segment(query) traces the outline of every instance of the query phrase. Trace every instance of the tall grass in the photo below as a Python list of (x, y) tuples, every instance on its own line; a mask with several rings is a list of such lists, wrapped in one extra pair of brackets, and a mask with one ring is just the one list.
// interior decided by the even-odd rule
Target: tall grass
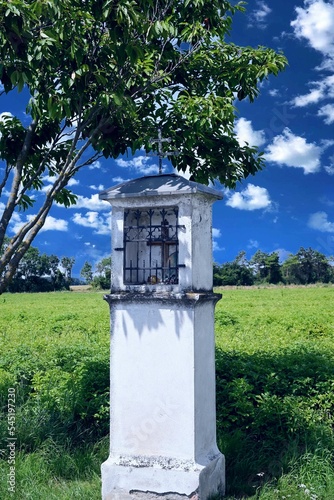
[(7, 464), (4, 460), (0, 461), (0, 498), (4, 500), (14, 499), (49, 500), (69, 500), (73, 499), (84, 500), (97, 500), (101, 499), (100, 466), (108, 454), (108, 440), (104, 439), (94, 445), (83, 446), (76, 448), (68, 447), (64, 444), (58, 444), (51, 439), (46, 439), (35, 452), (27, 453), (19, 451), (16, 456), (16, 489), (15, 494), (8, 491), (6, 477), (8, 470)]
[(9, 466), (5, 452), (0, 461), (0, 499), (10, 498), (39, 500), (54, 499), (100, 499), (100, 465), (108, 457), (109, 403), (109, 310), (100, 293), (83, 294), (65, 293), (45, 294), (7, 294), (0, 297), (0, 407), (2, 411), (0, 422), (0, 448), (6, 452), (7, 424), (7, 392), (9, 387), (15, 387), (16, 403), (15, 437), (16, 441), (16, 490), (14, 496), (8, 489), (7, 476)]
[(224, 297), (216, 309), (217, 356), (217, 411), (219, 444), (227, 459), (227, 488), (231, 498), (247, 498), (272, 499), (291, 498), (334, 499), (334, 493), (334, 426), (334, 311), (332, 305), (334, 297), (334, 288), (328, 287), (308, 288), (243, 289), (224, 291)]
[[(253, 499), (266, 500), (290, 499), (334, 500), (334, 326), (334, 287), (278, 288), (226, 289), (216, 309), (217, 427), (218, 441), (227, 463), (227, 499)], [(100, 465), (108, 456), (109, 352), (109, 310), (100, 293), (3, 294), (0, 298), (0, 450), (5, 448), (7, 432), (7, 387), (16, 387), (16, 491), (14, 499), (100, 499)], [(0, 499), (14, 498), (7, 488), (8, 464), (4, 452), (0, 459)]]

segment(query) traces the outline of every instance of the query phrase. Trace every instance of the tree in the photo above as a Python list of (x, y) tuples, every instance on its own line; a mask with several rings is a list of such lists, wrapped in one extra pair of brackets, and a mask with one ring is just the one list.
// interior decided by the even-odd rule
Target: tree
[(85, 283), (89, 283), (91, 282), (93, 278), (92, 265), (88, 262), (86, 261), (83, 266), (80, 272), (80, 274), (84, 279), (87, 282)]
[(72, 270), (75, 260), (74, 258), (66, 257), (62, 257), (61, 260), (61, 265), (63, 268), (65, 272), (66, 279), (68, 282), (69, 283), (71, 282)]
[[(238, 181), (263, 168), (263, 158), (257, 149), (248, 145), (240, 146), (234, 133), (235, 98), (253, 101), (259, 92), (257, 85), (271, 74), (277, 75), (285, 66), (287, 59), (268, 48), (239, 47), (224, 40), (231, 27), (231, 17), (235, 12), (244, 10), (241, 4), (234, 6), (226, 0), (163, 0), (97, 0), (18, 0), (11, 2), (0, 0), (0, 78), (5, 94), (21, 92), (27, 97), (26, 117), (31, 119), (27, 125), (9, 113), (2, 113), (0, 123), (0, 158), (4, 161), (3, 176), (0, 180), (0, 194), (6, 190), (10, 192), (0, 220), (0, 247), (10, 231), (10, 224), (17, 210), (27, 211), (26, 222), (10, 239), (0, 260), (0, 294), (13, 276), (20, 261), (43, 225), (54, 202), (67, 206), (75, 203), (76, 197), (68, 188), (68, 183), (76, 173), (102, 155), (115, 158), (129, 149), (133, 152), (144, 145), (146, 150), (158, 148), (150, 142), (159, 125), (164, 136), (170, 138), (180, 154), (171, 160), (179, 170), (189, 169), (194, 179), (205, 184), (216, 178), (232, 189)], [(54, 180), (51, 189), (43, 191), (45, 175)]]
[(214, 263), (213, 272), (214, 273), (213, 282), (214, 286), (229, 286), (227, 285), (246, 286), (253, 285), (254, 281), (254, 277), (247, 260), (245, 251), (240, 251), (233, 262), (229, 262), (225, 263), (220, 266)]
[(7, 290), (11, 292), (39, 292), (57, 290), (66, 288), (66, 284), (65, 279), (59, 268), (59, 258), (55, 255), (41, 254), (37, 248), (31, 246), (27, 251), (21, 260), (12, 281), (9, 285)]
[(269, 255), (265, 253), (260, 250), (257, 250), (250, 260), (250, 264), (253, 270), (255, 278), (257, 282), (264, 282), (268, 274), (267, 266), (266, 265), (266, 261)]
[(301, 247), (298, 252), (294, 255), (289, 256), (282, 266), (282, 270), (285, 281), (289, 283), (300, 284), (309, 284), (319, 282), (327, 283), (331, 280), (333, 275), (332, 268), (326, 256), (311, 248), (306, 249)]
[(66, 287), (67, 284), (68, 287), (68, 283), (66, 284), (66, 280), (63, 273), (61, 272), (59, 267), (60, 265), (60, 261), (59, 257), (53, 254), (49, 256), (48, 255), (49, 266), (49, 270), (51, 282), (53, 286), (53, 290), (58, 290)]
[(264, 282), (276, 284), (282, 281), (281, 268), (279, 261), (279, 256), (277, 252), (274, 252), (270, 254), (257, 250), (251, 259), (250, 264), (253, 270), (256, 281), (260, 283)]
[(94, 277), (92, 283), (95, 287), (103, 289), (107, 289), (110, 288), (111, 282), (111, 257), (107, 257), (102, 259), (97, 263), (96, 268), (96, 273), (97, 273)]
[(268, 272), (267, 277), (267, 281), (270, 283), (276, 284), (282, 281), (282, 279), (281, 266), (279, 260), (279, 254), (276, 252), (272, 252), (266, 259), (266, 265)]
[(42, 260), (40, 253), (38, 249), (34, 247), (30, 247), (22, 259), (18, 267), (17, 272), (17, 276), (26, 280), (28, 280), (33, 276), (40, 276), (47, 271), (45, 259)]
[(219, 277), (219, 282), (214, 285), (229, 286), (227, 285), (244, 286), (249, 286), (254, 284), (254, 278), (250, 270), (246, 267), (240, 265), (235, 262), (229, 262), (221, 265)]
[(234, 260), (234, 264), (235, 263), (240, 266), (245, 267), (249, 267), (249, 263), (248, 263), (246, 255), (246, 251), (242, 250), (237, 255)]

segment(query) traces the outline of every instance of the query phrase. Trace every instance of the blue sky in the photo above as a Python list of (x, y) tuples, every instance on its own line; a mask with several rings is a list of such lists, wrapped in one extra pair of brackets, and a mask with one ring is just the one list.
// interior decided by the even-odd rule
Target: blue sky
[[(246, 14), (237, 14), (234, 19), (231, 41), (241, 45), (262, 45), (283, 51), (290, 63), (284, 72), (261, 85), (261, 94), (252, 105), (245, 101), (236, 103), (238, 110), (236, 129), (240, 142), (246, 141), (265, 151), (266, 167), (263, 171), (239, 184), (235, 192), (223, 189), (224, 199), (215, 203), (213, 213), (214, 260), (219, 263), (233, 260), (239, 251), (245, 250), (249, 258), (259, 249), (269, 253), (277, 250), (283, 260), (290, 253), (295, 253), (301, 246), (314, 248), (328, 256), (334, 255), (334, 134), (334, 0), (305, 0), (285, 2), (277, 0), (249, 1)], [(72, 185), (72, 189), (78, 196), (78, 203), (69, 209), (54, 206), (44, 228), (33, 244), (42, 252), (75, 258), (74, 275), (78, 277), (85, 260), (94, 264), (110, 253), (110, 204), (98, 200), (98, 192), (127, 179), (157, 173), (157, 159), (140, 151), (133, 157), (125, 157), (114, 160), (101, 159), (79, 172)], [(24, 114), (23, 100), (7, 97), (0, 99), (0, 112), (10, 112), (22, 118)], [(21, 225), (27, 215), (18, 214), (11, 228)], [(173, 167), (165, 160), (165, 172), (171, 172)], [(44, 182), (47, 190), (49, 180), (45, 177)]]

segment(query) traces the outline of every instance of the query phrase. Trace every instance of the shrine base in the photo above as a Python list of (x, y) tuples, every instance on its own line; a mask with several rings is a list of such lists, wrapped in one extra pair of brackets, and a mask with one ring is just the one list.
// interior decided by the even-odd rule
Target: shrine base
[(220, 454), (205, 467), (195, 463), (178, 463), (172, 460), (172, 467), (168, 467), (164, 461), (155, 458), (143, 465), (138, 457), (126, 460), (124, 465), (115, 464), (115, 460), (110, 458), (102, 464), (102, 500), (118, 500), (143, 499), (151, 500), (159, 497), (168, 500), (180, 500), (189, 498), (201, 500), (206, 500), (215, 495), (223, 495), (225, 491), (225, 457)]

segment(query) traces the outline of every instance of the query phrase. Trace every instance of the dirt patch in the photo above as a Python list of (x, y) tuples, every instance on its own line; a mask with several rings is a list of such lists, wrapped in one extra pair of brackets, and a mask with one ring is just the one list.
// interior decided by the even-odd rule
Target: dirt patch
[(74, 286), (70, 286), (70, 290), (76, 292), (85, 292), (93, 290), (91, 285), (72, 285)]

